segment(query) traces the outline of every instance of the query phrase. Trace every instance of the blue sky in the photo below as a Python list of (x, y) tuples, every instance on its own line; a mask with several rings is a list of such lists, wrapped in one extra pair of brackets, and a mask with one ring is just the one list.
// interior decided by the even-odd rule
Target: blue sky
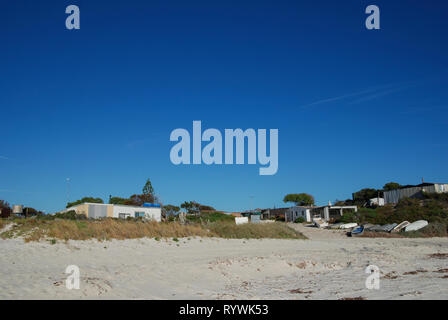
[[(448, 181), (447, 159), (448, 89), (447, 3), (443, 1), (164, 1), (17, 1), (4, 2), (0, 11), (0, 97), (1, 119), (0, 160), (0, 199), (51, 212), (64, 208), (67, 198), (66, 177), (70, 178), (70, 200), (87, 196), (102, 197), (106, 202), (109, 195), (125, 197), (140, 192), (148, 176), (163, 203), (178, 204), (186, 200), (193, 200), (229, 211), (260, 207), (284, 206), (282, 199), (286, 193), (309, 192), (321, 203), (351, 197), (351, 193), (365, 187), (381, 187), (390, 180), (410, 185), (424, 181)], [(201, 120), (203, 128), (279, 129), (279, 169), (275, 176), (258, 176), (259, 165), (174, 166), (170, 161), (169, 152), (174, 143), (169, 141), (169, 134), (176, 128), (192, 129), (192, 120)], [(381, 30), (366, 30), (364, 9), (370, 4), (379, 5), (381, 12)], [(81, 30), (65, 29), (65, 6), (77, 4), (81, 12)]]

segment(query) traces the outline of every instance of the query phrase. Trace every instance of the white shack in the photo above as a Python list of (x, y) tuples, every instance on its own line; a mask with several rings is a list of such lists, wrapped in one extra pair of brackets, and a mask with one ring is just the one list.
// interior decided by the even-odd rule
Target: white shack
[(107, 217), (116, 218), (126, 219), (128, 217), (136, 218), (141, 217), (145, 219), (161, 222), (161, 210), (160, 206), (142, 207), (137, 206), (119, 205), (111, 204), (89, 203), (83, 203), (65, 209), (62, 212), (74, 211), (78, 214), (83, 214), (90, 218), (94, 219)]
[(327, 205), (325, 206), (295, 206), (288, 209), (285, 213), (285, 222), (294, 222), (297, 218), (302, 217), (306, 222), (311, 222), (315, 219), (321, 219), (325, 221), (328, 221), (334, 218), (337, 218), (342, 216), (344, 212), (348, 210), (356, 213), (358, 209), (357, 206), (339, 206)]

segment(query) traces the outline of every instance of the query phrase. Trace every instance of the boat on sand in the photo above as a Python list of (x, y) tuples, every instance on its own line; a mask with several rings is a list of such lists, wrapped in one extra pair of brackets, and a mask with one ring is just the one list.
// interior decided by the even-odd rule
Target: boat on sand
[(359, 236), (363, 234), (364, 230), (364, 226), (359, 226), (355, 228), (350, 232), (350, 236)]
[(319, 228), (323, 228), (328, 226), (328, 223), (325, 221), (321, 219), (313, 219), (313, 222), (314, 226), (315, 226)]
[(405, 227), (405, 232), (414, 231), (416, 231), (423, 228), (428, 225), (428, 221), (424, 220), (419, 220), (412, 223)]
[(348, 229), (357, 227), (359, 225), (356, 223), (345, 223), (347, 224), (343, 224), (339, 226), (339, 229)]
[(409, 223), (411, 222), (405, 221), (402, 222), (392, 229), (391, 232), (395, 233), (396, 232), (400, 232), (401, 230), (411, 224)]

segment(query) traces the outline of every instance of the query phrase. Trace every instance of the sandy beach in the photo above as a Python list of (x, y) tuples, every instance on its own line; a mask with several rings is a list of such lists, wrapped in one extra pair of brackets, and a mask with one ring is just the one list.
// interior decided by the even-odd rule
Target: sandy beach
[[(95, 240), (59, 242), (52, 244), (48, 241), (26, 243), (21, 239), (10, 239), (0, 240), (0, 299), (338, 299), (353, 298), (376, 299), (448, 299), (448, 279), (447, 258), (433, 258), (428, 255), (448, 252), (448, 238), (402, 239), (368, 238), (348, 238), (340, 231), (319, 230), (296, 225), (310, 240), (231, 240), (212, 238), (183, 238), (178, 241), (149, 239), (117, 240), (101, 242)], [(80, 269), (80, 290), (68, 290), (65, 285), (65, 270), (68, 265), (77, 265)], [(380, 267), (380, 290), (367, 289), (365, 267), (372, 264)]]

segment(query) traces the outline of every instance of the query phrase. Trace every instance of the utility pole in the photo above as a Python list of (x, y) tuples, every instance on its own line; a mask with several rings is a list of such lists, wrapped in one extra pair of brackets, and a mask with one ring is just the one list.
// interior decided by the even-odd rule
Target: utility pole
[(66, 178), (67, 184), (67, 205), (70, 201), (70, 183), (69, 185), (70, 181), (70, 178)]
[(378, 189), (377, 196), (377, 205), (379, 208), (380, 204), (380, 192)]

